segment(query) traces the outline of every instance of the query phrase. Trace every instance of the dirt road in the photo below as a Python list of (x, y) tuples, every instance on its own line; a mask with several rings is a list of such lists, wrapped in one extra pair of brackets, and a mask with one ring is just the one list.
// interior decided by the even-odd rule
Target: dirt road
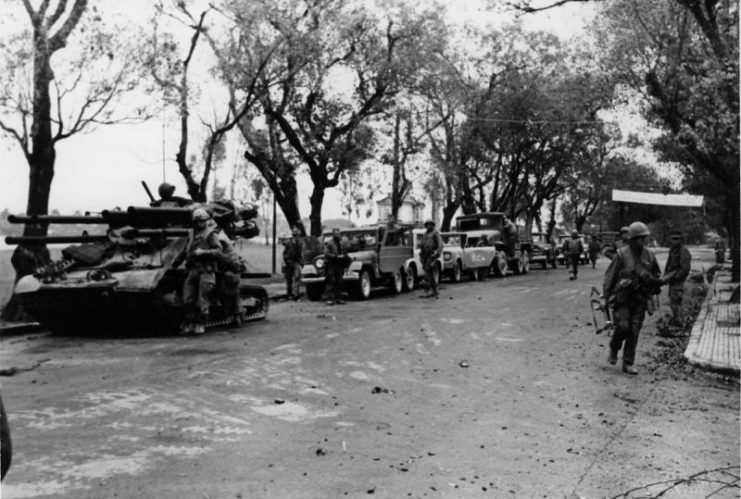
[(578, 281), (568, 281), (565, 270), (532, 270), (529, 275), (443, 286), (441, 300), (420, 300), (416, 293), (332, 307), (308, 302), (275, 304), (267, 321), (196, 337), (94, 339), (54, 337), (43, 333), (2, 339), (2, 366), (22, 369), (14, 376), (2, 379), (2, 394), (11, 424), (15, 459), (1, 490), (3, 499), (49, 497), (251, 498), (410, 497), (612, 497), (654, 483), (640, 492), (663, 490), (675, 479), (699, 473), (698, 479), (675, 489), (668, 497), (703, 497), (722, 487), (716, 497), (738, 497), (738, 488), (725, 488), (717, 479), (733, 482), (739, 466), (739, 386), (737, 381), (673, 370), (656, 362), (662, 350), (650, 318), (640, 340), (637, 362), (641, 375), (632, 377), (607, 364), (606, 335), (595, 336), (587, 303), (590, 287), (599, 283), (607, 262), (603, 259), (596, 270), (582, 266)]

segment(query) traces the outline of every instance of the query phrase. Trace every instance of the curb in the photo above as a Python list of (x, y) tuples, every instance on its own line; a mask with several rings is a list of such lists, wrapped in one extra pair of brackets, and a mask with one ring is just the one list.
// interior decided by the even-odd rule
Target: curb
[[(726, 305), (718, 303), (720, 293), (717, 288), (721, 277), (727, 277), (728, 273), (724, 269), (715, 273), (713, 282), (708, 291), (699, 314), (693, 326), (688, 344), (683, 355), (688, 362), (701, 368), (728, 375), (739, 376), (741, 372), (741, 358), (738, 354), (739, 350), (739, 326), (725, 328), (736, 331), (719, 332), (716, 320), (719, 305)], [(713, 356), (714, 345), (721, 344), (724, 358), (720, 359)], [(700, 353), (703, 346), (707, 347), (708, 342), (711, 346), (709, 357), (708, 352)], [(731, 354), (734, 349), (736, 355)]]

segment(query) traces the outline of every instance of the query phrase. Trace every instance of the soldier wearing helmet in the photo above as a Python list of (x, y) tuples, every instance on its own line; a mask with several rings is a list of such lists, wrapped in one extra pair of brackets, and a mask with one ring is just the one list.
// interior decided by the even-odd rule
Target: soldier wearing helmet
[(158, 192), (160, 199), (151, 202), (150, 207), (182, 207), (192, 203), (191, 200), (174, 195), (175, 190), (175, 186), (166, 182), (162, 182), (158, 188)]
[(669, 285), (669, 291), (670, 305), (672, 312), (671, 324), (675, 325), (681, 325), (683, 317), (682, 306), (685, 283), (691, 269), (691, 256), (688, 250), (682, 243), (683, 233), (678, 230), (673, 230), (670, 234), (670, 248), (662, 280)]
[(332, 231), (332, 236), (325, 244), (325, 250), (324, 254), (326, 263), (325, 290), (327, 297), (326, 305), (341, 305), (345, 303), (342, 299), (342, 287), (343, 277), (345, 270), (349, 265), (351, 261), (341, 238), (340, 228), (335, 227)]
[(209, 295), (213, 292), (216, 282), (216, 272), (218, 261), (222, 248), (219, 238), (217, 226), (211, 222), (211, 215), (205, 208), (198, 208), (192, 211), (193, 229), (193, 236), (187, 249), (186, 268), (188, 272), (183, 286), (183, 299), (186, 310), (186, 321), (182, 329), (182, 333), (190, 333), (201, 334), (205, 332), (205, 323), (209, 315), (210, 307)]
[(579, 233), (575, 230), (571, 232), (571, 239), (564, 240), (563, 249), (564, 257), (566, 260), (567, 266), (569, 270), (569, 279), (573, 280), (577, 279), (578, 273), (578, 269), (581, 256), (584, 252), (584, 247), (582, 241), (579, 237)]
[(634, 222), (628, 228), (627, 236), (629, 241), (628, 245), (619, 249), (606, 271), (603, 286), (603, 296), (608, 305), (612, 305), (615, 330), (609, 345), (608, 363), (617, 364), (617, 353), (623, 348), (623, 371), (629, 374), (639, 374), (634, 365), (636, 348), (640, 332), (650, 300), (659, 293), (662, 282), (660, 278), (661, 271), (654, 255), (646, 246), (650, 231), (643, 222)]
[(422, 237), (418, 247), (420, 254), (420, 258), (425, 274), (424, 291), (422, 298), (434, 297), (435, 298), (439, 296), (438, 287), (438, 281), (434, 272), (436, 264), (444, 248), (444, 243), (440, 234), (435, 228), (435, 222), (429, 218), (423, 223), (426, 230)]
[(604, 249), (603, 253), (607, 258), (612, 259), (616, 256), (618, 249), (628, 245), (628, 241), (627, 236), (628, 230), (628, 226), (623, 226), (620, 230), (619, 235)]

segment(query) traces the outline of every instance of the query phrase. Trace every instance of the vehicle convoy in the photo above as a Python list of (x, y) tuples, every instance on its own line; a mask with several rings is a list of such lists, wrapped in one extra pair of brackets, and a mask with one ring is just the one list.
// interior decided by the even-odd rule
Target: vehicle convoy
[(532, 250), (532, 244), (530, 238), (521, 233), (515, 225), (507, 219), (504, 213), (498, 212), (485, 212), (459, 216), (456, 220), (456, 228), (458, 232), (466, 232), (469, 246), (477, 246), (481, 244), (480, 239), (486, 238), (485, 245), (493, 246), (496, 251), (496, 255), (489, 267), (496, 277), (504, 277), (509, 269), (516, 274), (526, 274), (529, 270), (529, 263)]
[(445, 245), (443, 252), (443, 269), (444, 275), (448, 276), (452, 282), (460, 282), (463, 274), (468, 274), (474, 280), (478, 280), (489, 274), (497, 256), (497, 249), (492, 245), (479, 245), (482, 239), (476, 236), (469, 238), (469, 234), (464, 232), (446, 232), (441, 234)]
[[(62, 258), (38, 269), (31, 275), (26, 275), (19, 280), (14, 291), (26, 311), (43, 325), (56, 332), (91, 332), (97, 334), (112, 332), (144, 332), (165, 333), (176, 332), (184, 322), (186, 313), (182, 294), (187, 271), (185, 267), (188, 245), (193, 236), (192, 211), (203, 207), (213, 215), (213, 221), (230, 238), (252, 238), (260, 232), (253, 220), (257, 215), (256, 209), (250, 206), (239, 209), (229, 201), (176, 208), (130, 207), (126, 210), (106, 210), (95, 216), (9, 216), (10, 223), (37, 224), (91, 224), (101, 227), (100, 234), (73, 236), (26, 236), (5, 238), (8, 244), (30, 245), (37, 244), (70, 243), (62, 252)], [(243, 265), (240, 278), (238, 319), (246, 321), (266, 318), (268, 309), (268, 296), (264, 288), (250, 284)], [(231, 323), (236, 318), (224, 310), (224, 272), (217, 272), (214, 292), (209, 296), (210, 310), (205, 326), (212, 327)]]
[(557, 266), (557, 257), (555, 248), (548, 239), (547, 234), (542, 232), (532, 232), (532, 253), (530, 256), (530, 263), (540, 263), (545, 270), (550, 265), (555, 269)]
[[(365, 300), (369, 298), (374, 287), (382, 286), (387, 287), (397, 294), (414, 289), (417, 278), (421, 270), (414, 261), (415, 246), (411, 227), (397, 227), (390, 229), (384, 226), (344, 229), (340, 233), (342, 244), (352, 261), (342, 277), (345, 287), (356, 299)], [(302, 278), (308, 299), (313, 301), (320, 300), (324, 292), (324, 284), (326, 273), (326, 263), (323, 251), (323, 244), (332, 234), (324, 233), (321, 241), (313, 245), (313, 250), (305, 254)]]

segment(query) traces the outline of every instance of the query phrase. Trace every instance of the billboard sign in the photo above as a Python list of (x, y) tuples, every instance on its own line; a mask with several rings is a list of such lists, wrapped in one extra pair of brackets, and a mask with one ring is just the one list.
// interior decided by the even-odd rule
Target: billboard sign
[(702, 207), (703, 203), (703, 196), (686, 194), (666, 194), (631, 191), (612, 189), (612, 200), (618, 202), (669, 206), (688, 207)]

